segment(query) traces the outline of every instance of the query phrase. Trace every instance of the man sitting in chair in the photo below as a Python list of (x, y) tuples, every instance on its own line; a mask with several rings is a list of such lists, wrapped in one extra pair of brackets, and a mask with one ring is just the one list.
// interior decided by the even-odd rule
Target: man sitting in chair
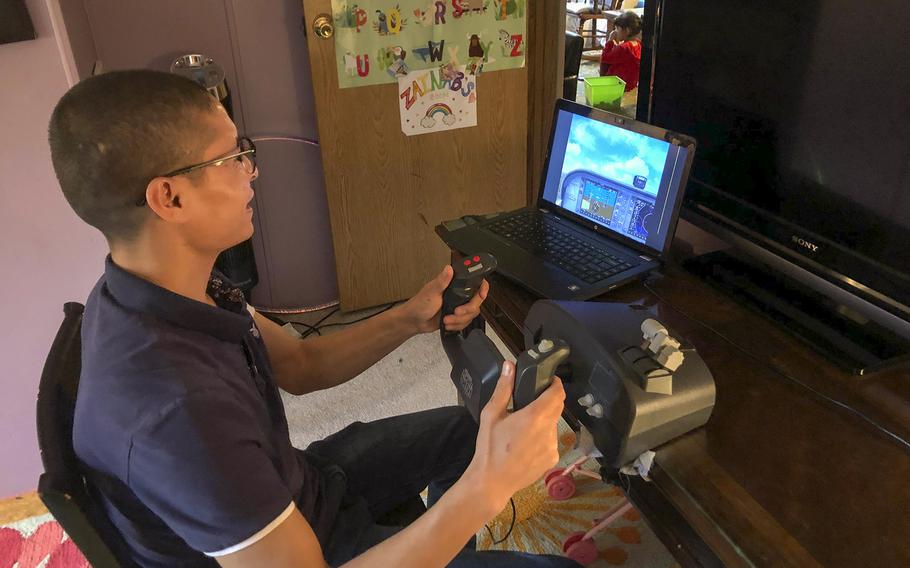
[[(212, 269), (218, 253), (252, 236), (251, 181), (257, 177), (254, 145), (239, 134), (222, 106), (197, 84), (175, 75), (149, 71), (123, 71), (90, 78), (73, 87), (59, 102), (50, 121), (49, 135), (54, 167), (64, 194), (77, 215), (104, 234), (110, 247), (103, 274), (87, 301), (84, 315), (82, 372), (74, 423), (74, 447), (96, 496), (125, 541), (135, 562), (144, 566), (414, 566), (575, 566), (566, 558), (515, 553), (477, 552), (465, 543), (519, 491), (557, 462), (556, 429), (565, 394), (558, 379), (533, 405), (511, 414), (506, 411), (515, 369), (507, 364), (478, 428), (464, 408), (443, 408), (351, 426), (302, 450), (293, 449), (278, 388), (297, 395), (336, 386), (356, 376), (413, 335), (437, 330), (442, 293), (453, 275), (448, 266), (406, 303), (337, 334), (298, 341), (247, 305), (241, 293)], [(430, 509), (406, 528), (382, 526), (375, 521), (428, 486)], [(447, 330), (462, 330), (477, 314), (489, 287), (484, 283), (476, 296), (444, 321)]]

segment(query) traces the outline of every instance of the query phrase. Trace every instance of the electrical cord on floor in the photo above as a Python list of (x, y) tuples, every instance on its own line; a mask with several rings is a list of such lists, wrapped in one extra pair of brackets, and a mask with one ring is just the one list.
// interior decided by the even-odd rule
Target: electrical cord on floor
[[(315, 333), (317, 335), (322, 335), (319, 331), (319, 324), (326, 320), (339, 310), (336, 308), (321, 318), (319, 321), (312, 325), (298, 321), (284, 320), (274, 315), (267, 312), (258, 312), (265, 318), (274, 322), (283, 327), (287, 324), (290, 324), (300, 335), (301, 339)], [(302, 332), (297, 328), (300, 327), (304, 328)]]
[(309, 325), (304, 323), (285, 320), (274, 315), (268, 312), (257, 310), (260, 315), (282, 327), (290, 323), (293, 326), (303, 326), (304, 328), (308, 328), (313, 329), (313, 327)]
[(313, 333), (317, 333), (317, 335), (321, 335), (320, 330), (320, 325), (330, 317), (339, 311), (340, 309), (339, 307), (335, 307), (333, 310), (318, 320), (315, 324), (306, 326), (312, 329), (301, 335), (301, 338), (305, 338)]
[(312, 325), (307, 324), (300, 322), (292, 321), (288, 321), (289, 324), (296, 329), (299, 326), (305, 329), (302, 333), (299, 329), (297, 333), (301, 333), (301, 337), (315, 333), (321, 336), (319, 329)]
[(663, 296), (654, 290), (647, 280), (643, 284), (645, 288), (659, 300), (675, 311), (715, 334), (723, 340), (762, 365), (822, 399), (855, 415), (906, 448), (910, 450), (910, 443), (874, 420), (862, 412), (847, 404), (822, 393), (806, 383), (761, 359), (739, 344), (728, 338), (716, 329), (666, 300)]
[(382, 313), (390, 309), (400, 302), (396, 301), (387, 305), (375, 312), (368, 315), (351, 321), (328, 323), (323, 323), (341, 309), (337, 307), (317, 321), (314, 325), (293, 321), (285, 322), (273, 316), (265, 316), (282, 326), (286, 323), (290, 323), (295, 329), (299, 326), (305, 329), (301, 334), (301, 340), (313, 334), (321, 336), (321, 331), (328, 327), (345, 326), (355, 324), (364, 321)]
[(489, 525), (484, 525), (488, 532), (490, 536), (493, 545), (498, 545), (505, 541), (511, 534), (513, 530), (516, 518), (516, 510), (513, 498), (510, 498), (510, 503), (512, 511), (512, 516), (509, 528), (505, 535), (500, 540), (496, 540)]
[[(317, 322), (316, 327), (320, 330), (329, 327), (350, 325), (361, 322), (376, 316), (389, 310), (400, 302), (392, 302), (381, 309), (371, 314), (351, 321), (330, 323), (322, 325), (320, 326)], [(320, 321), (324, 321), (324, 319)]]
[[(334, 310), (322, 318), (315, 325), (305, 324), (307, 323), (285, 320), (265, 311), (258, 311), (262, 316), (280, 326), (283, 326), (289, 324), (301, 334), (301, 338), (306, 337), (314, 333), (321, 335), (317, 325), (338, 311), (337, 306)], [(305, 329), (302, 333), (298, 330), (298, 326)]]
[(618, 479), (620, 482), (622, 488), (627, 499), (631, 500), (632, 496), (632, 481), (630, 476), (620, 471), (618, 474)]

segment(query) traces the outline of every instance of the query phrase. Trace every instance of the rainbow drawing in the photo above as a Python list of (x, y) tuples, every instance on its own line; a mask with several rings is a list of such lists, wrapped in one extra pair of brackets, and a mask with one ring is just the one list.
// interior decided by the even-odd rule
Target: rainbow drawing
[(442, 103), (435, 103), (429, 107), (424, 118), (421, 121), (421, 125), (427, 128), (433, 128), (436, 124), (436, 115), (442, 115), (441, 119), (444, 125), (451, 127), (457, 120), (449, 105)]
[(426, 116), (429, 117), (435, 118), (433, 115), (440, 113), (445, 117), (453, 114), (451, 108), (447, 104), (441, 103), (436, 103), (431, 105), (427, 111)]

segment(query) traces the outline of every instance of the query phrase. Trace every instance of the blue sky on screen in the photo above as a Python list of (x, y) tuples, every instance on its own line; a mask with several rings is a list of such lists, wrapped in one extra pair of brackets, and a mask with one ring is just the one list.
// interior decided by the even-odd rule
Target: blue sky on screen
[(643, 176), (648, 179), (644, 191), (655, 196), (659, 188), (669, 146), (667, 142), (657, 140), (597, 121), (578, 116), (573, 116), (563, 167), (563, 176), (575, 170), (587, 170), (632, 187), (635, 175)]

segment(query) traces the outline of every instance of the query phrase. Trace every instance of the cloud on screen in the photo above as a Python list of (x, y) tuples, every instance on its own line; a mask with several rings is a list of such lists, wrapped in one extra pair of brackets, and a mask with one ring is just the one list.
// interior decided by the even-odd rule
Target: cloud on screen
[(582, 117), (574, 116), (563, 166), (563, 174), (578, 170), (588, 170), (632, 187), (636, 175), (647, 177), (645, 191), (655, 196), (659, 187), (669, 145), (666, 141), (657, 140), (606, 124)]

